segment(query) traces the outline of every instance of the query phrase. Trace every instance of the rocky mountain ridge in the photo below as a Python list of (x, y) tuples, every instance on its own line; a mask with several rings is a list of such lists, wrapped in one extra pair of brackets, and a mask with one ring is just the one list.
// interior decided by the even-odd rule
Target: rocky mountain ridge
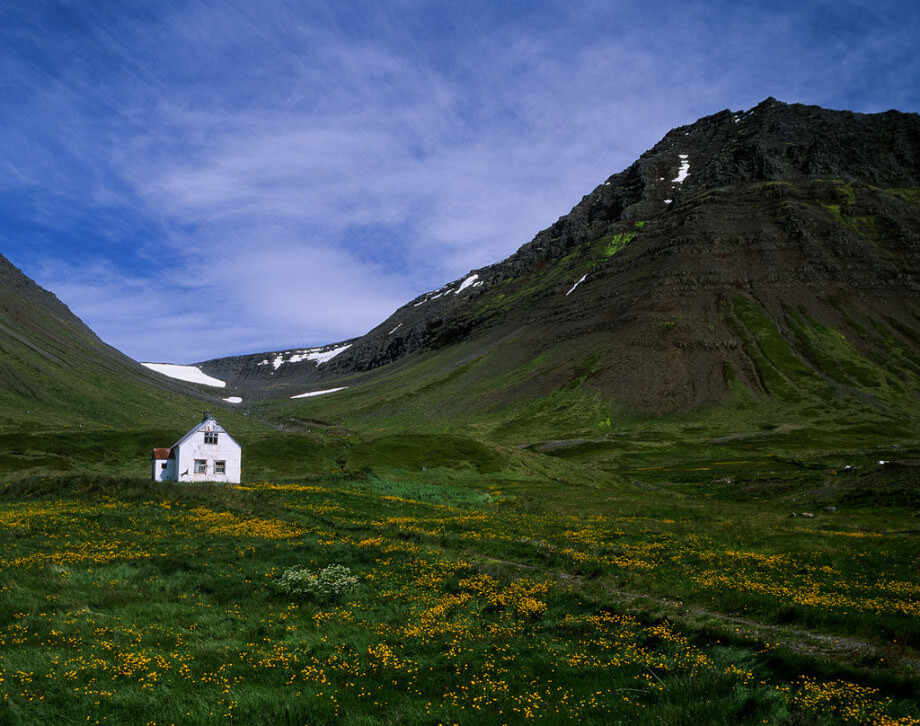
[[(514, 339), (522, 361), (565, 341), (596, 360), (592, 383), (605, 396), (644, 409), (666, 411), (698, 406), (725, 396), (736, 380), (752, 392), (768, 390), (751, 347), (752, 328), (772, 326), (799, 363), (828, 378), (806, 338), (819, 328), (841, 331), (856, 356), (886, 356), (871, 333), (879, 323), (902, 345), (914, 349), (920, 293), (920, 116), (893, 111), (869, 115), (782, 103), (771, 98), (746, 112), (723, 111), (672, 131), (625, 170), (610, 177), (559, 220), (505, 260), (480, 269), (407, 303), (366, 335), (326, 347), (205, 361), (200, 369), (254, 395), (279, 396), (381, 368), (414, 354), (439, 350), (462, 341), (479, 341), (483, 349)], [(832, 389), (842, 391), (850, 384), (832, 380)]]

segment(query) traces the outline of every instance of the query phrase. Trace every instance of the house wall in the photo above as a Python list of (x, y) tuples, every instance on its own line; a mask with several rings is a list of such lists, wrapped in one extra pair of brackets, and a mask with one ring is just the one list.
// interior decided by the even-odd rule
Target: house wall
[[(176, 459), (153, 459), (152, 464), (152, 477), (154, 481), (176, 481)], [(165, 464), (165, 468), (162, 466)]]
[[(218, 444), (204, 444), (205, 431), (198, 431), (174, 448), (177, 475), (174, 480), (183, 482), (208, 481), (239, 483), (241, 475), (241, 448), (225, 432), (218, 433)], [(195, 459), (206, 460), (206, 473), (195, 473)], [(215, 461), (225, 461), (225, 474), (215, 474)]]

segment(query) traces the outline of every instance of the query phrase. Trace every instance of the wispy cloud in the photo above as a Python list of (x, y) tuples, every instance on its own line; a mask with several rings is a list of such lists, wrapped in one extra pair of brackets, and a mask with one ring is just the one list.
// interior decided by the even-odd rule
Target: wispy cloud
[(508, 255), (561, 215), (610, 174), (621, 170), (672, 127), (724, 108), (748, 108), (766, 96), (864, 111), (920, 107), (916, 60), (907, 28), (918, 28), (920, 9), (886, 0), (756, 4), (731, 2), (450, 4), (342, 2), (327, 6), (273, 0), (263, 3), (182, 1), (132, 4), (11, 3), (0, 10), (0, 210), (4, 253), (58, 294), (105, 339), (136, 358), (190, 362), (218, 355), (324, 343), (362, 334), (411, 297)]

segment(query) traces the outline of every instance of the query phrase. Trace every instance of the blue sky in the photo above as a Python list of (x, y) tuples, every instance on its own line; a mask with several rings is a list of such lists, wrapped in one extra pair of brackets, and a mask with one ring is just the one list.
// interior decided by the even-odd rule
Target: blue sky
[(897, 0), (719, 0), (570, 2), (359, 0), (68, 1), (8, 0), (0, 5), (0, 252), (62, 300), (106, 341), (138, 360), (189, 363), (226, 355), (331, 343), (365, 333), (411, 298), (511, 254), (610, 176), (626, 167), (672, 128), (726, 108), (744, 110), (767, 98), (865, 112), (920, 109), (920, 3)]

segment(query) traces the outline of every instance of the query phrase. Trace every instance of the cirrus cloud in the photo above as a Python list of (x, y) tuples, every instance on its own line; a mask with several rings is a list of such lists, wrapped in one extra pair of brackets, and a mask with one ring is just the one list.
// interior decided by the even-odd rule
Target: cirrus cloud
[(104, 339), (137, 359), (187, 363), (221, 355), (324, 344), (360, 335), (412, 297), (512, 253), (611, 174), (623, 169), (671, 128), (726, 108), (749, 108), (767, 96), (865, 112), (920, 107), (914, 33), (920, 24), (920, 9), (893, 0), (748, 3), (703, 0), (638, 4), (361, 2), (348, 0), (330, 6), (275, 0), (260, 3), (163, 0), (144, 5), (12, 2), (0, 9), (0, 251), (68, 303)]

